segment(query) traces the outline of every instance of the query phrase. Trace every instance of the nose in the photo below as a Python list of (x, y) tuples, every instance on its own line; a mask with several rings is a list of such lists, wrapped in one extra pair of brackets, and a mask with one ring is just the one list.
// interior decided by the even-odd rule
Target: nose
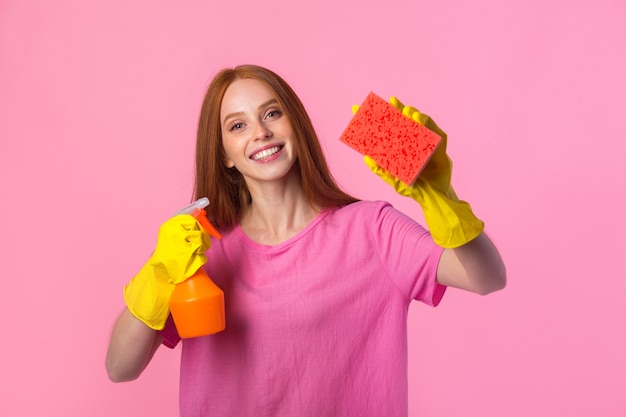
[(255, 135), (255, 140), (263, 140), (271, 137), (272, 133), (265, 124), (261, 121), (262, 122), (259, 122), (256, 128)]

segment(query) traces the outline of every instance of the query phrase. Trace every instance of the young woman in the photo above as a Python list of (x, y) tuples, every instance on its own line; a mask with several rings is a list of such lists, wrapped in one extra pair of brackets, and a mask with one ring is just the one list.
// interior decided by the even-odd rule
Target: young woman
[[(210, 84), (201, 112), (196, 149), (196, 198), (209, 197), (208, 216), (224, 237), (210, 242), (190, 216), (175, 216), (161, 228), (157, 249), (148, 263), (125, 289), (126, 308), (115, 323), (105, 364), (113, 382), (137, 379), (160, 345), (175, 346), (180, 340), (166, 306), (173, 284), (172, 271), (192, 272), (201, 264), (225, 293), (227, 322), (225, 331), (214, 335), (183, 340), (180, 383), (180, 416), (306, 416), (406, 416), (408, 412), (407, 364), (407, 315), (410, 302), (415, 299), (436, 307), (448, 286), (484, 294), (504, 288), (506, 272), (496, 248), (482, 231), (482, 224), (450, 190), (437, 194), (442, 158), (432, 167), (423, 184), (412, 187), (401, 184), (373, 164), (372, 169), (402, 193), (414, 197), (428, 213), (437, 236), (384, 202), (359, 201), (339, 189), (331, 176), (314, 129), (301, 101), (283, 79), (265, 68), (249, 65), (221, 71)], [(186, 259), (159, 258), (164, 245), (181, 247)], [(425, 120), (419, 112), (396, 101), (396, 106), (419, 122)], [(433, 198), (452, 208), (441, 213), (432, 211)], [(453, 236), (453, 244), (438, 245), (441, 234)], [(468, 225), (458, 239), (459, 224)]]

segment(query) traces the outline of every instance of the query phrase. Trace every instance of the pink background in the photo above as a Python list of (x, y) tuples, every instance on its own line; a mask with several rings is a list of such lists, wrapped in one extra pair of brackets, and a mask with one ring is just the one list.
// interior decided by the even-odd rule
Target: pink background
[(410, 407), (412, 416), (626, 416), (625, 382), (626, 366), (626, 275), (624, 266), (626, 147), (623, 125), (626, 109), (626, 3), (622, 1), (398, 1), (197, 1), (175, 2), (131, 1), (87, 2), (80, 0), (27, 2), (5, 0), (0, 3), (0, 253), (2, 335), (0, 342), (0, 416), (88, 416), (177, 415), (178, 350), (161, 350), (139, 381), (117, 385), (108, 381), (103, 363), (111, 325), (123, 306), (122, 288), (153, 249), (158, 225), (191, 198), (195, 128), (202, 96), (209, 79), (220, 68), (241, 63), (260, 63), (282, 74), (301, 96), (318, 129), (335, 177), (348, 191), (363, 199), (386, 199), (421, 222), (421, 209), (412, 201), (401, 198), (368, 171), (357, 154), (337, 140), (351, 116), (350, 107), (372, 91), (384, 97), (395, 95), (432, 115), (449, 134), (449, 151), (455, 163), (454, 184), (459, 196), (471, 202), (505, 257), (510, 282), (506, 290), (485, 298), (451, 289), (438, 309), (415, 304), (410, 313)]

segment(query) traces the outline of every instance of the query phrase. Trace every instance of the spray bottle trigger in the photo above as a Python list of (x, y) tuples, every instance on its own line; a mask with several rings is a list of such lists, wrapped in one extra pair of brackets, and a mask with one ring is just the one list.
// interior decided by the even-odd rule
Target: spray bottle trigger
[(211, 236), (221, 239), (222, 236), (209, 221), (206, 215), (206, 210), (202, 209), (196, 209), (190, 214), (197, 219), (200, 224)]

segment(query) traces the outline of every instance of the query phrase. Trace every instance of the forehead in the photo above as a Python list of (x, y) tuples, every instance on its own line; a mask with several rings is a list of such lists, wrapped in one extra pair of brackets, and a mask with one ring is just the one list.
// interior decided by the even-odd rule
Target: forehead
[(221, 107), (221, 116), (233, 112), (239, 112), (254, 109), (259, 105), (275, 97), (274, 92), (265, 84), (255, 79), (237, 79), (227, 88), (223, 97)]

